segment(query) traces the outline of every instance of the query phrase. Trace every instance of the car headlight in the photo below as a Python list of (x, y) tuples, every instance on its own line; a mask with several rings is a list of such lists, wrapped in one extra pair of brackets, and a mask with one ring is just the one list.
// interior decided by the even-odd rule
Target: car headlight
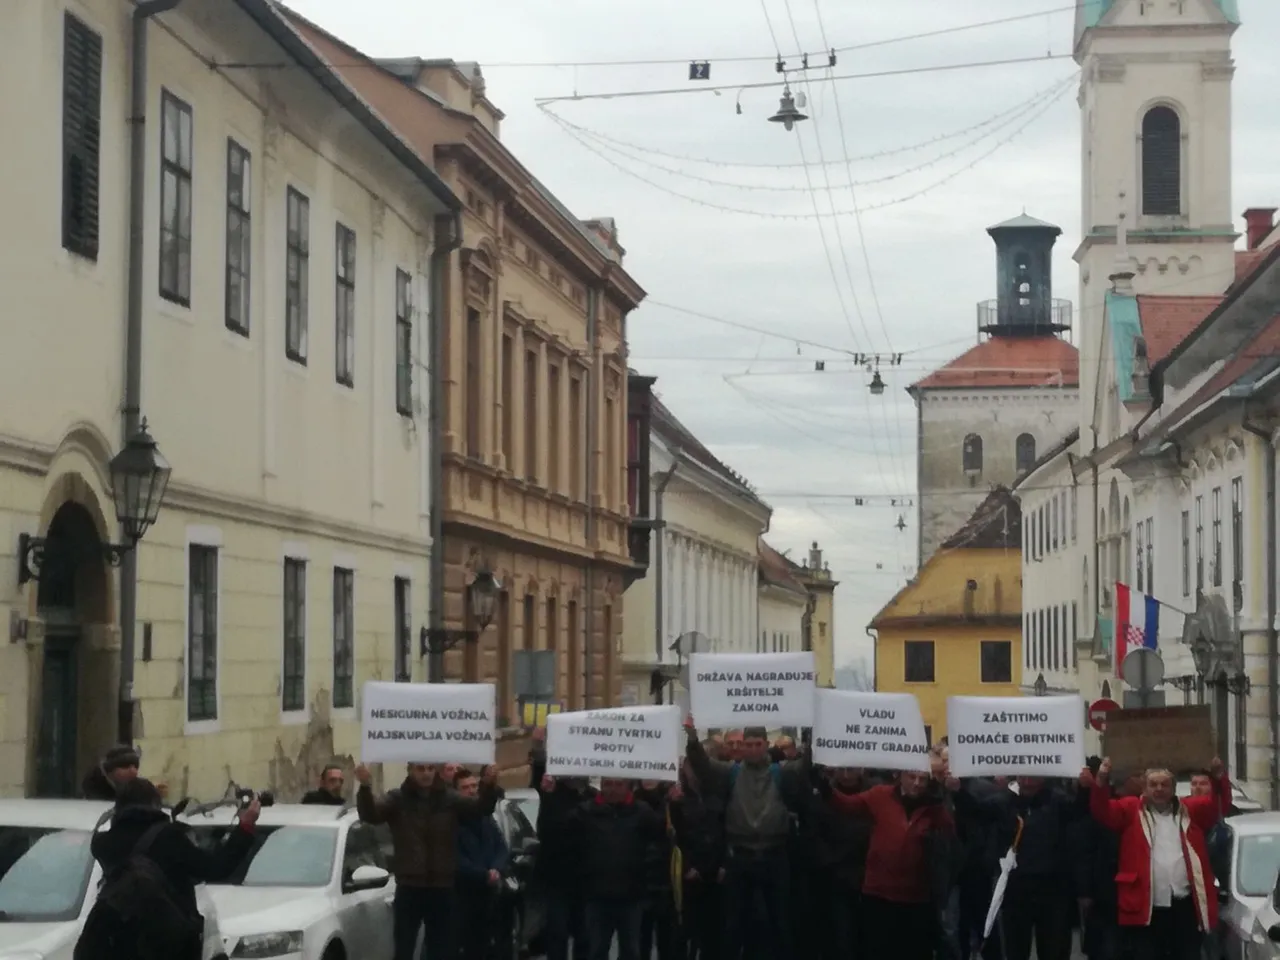
[(257, 958), (268, 958), (303, 952), (303, 931), (288, 931), (253, 935), (241, 937), (231, 956), (240, 960), (257, 960)]

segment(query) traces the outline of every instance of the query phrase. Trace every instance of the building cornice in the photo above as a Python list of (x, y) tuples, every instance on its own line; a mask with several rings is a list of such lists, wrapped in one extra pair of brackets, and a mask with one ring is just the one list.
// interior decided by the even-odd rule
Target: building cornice
[[(721, 503), (736, 513), (749, 519), (759, 528), (753, 531), (757, 536), (768, 529), (772, 514), (772, 508), (754, 496), (736, 487), (678, 447), (655, 436), (653, 442), (662, 452), (666, 460), (678, 463), (678, 468), (672, 478), (672, 483), (678, 487), (674, 492), (679, 497), (678, 485), (684, 483), (695, 487), (698, 492), (712, 495)], [(654, 474), (663, 472), (655, 469)]]
[(873, 625), (873, 629), (882, 630), (886, 628), (937, 628), (996, 627), (1022, 630), (1022, 618), (1020, 614), (961, 615), (957, 614), (933, 615), (890, 616), (878, 618)]

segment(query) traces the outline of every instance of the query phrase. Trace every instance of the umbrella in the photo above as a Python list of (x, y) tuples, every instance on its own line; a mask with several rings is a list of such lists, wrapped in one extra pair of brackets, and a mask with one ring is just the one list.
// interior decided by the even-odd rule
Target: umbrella
[(1001, 908), (1003, 899), (1011, 872), (1016, 868), (1016, 852), (1023, 828), (1023, 818), (1018, 818), (1017, 827), (1014, 840), (1009, 849), (999, 862), (1000, 872), (995, 884), (984, 925), (983, 940), (987, 940), (990, 936)]

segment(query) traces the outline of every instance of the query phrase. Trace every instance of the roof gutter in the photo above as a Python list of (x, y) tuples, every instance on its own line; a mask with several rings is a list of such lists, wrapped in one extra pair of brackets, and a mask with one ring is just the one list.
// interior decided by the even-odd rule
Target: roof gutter
[(463, 209), (461, 201), (430, 164), (408, 145), (335, 71), (290, 25), (268, 0), (236, 0), (241, 9), (295, 60), (398, 161), (416, 176), (448, 211), (458, 213)]

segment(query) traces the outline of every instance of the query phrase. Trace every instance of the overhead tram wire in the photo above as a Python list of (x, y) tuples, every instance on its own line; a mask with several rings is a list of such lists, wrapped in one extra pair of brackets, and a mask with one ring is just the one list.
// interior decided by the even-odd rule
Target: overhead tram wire
[[(805, 179), (813, 204), (817, 225), (845, 322), (856, 350), (859, 345), (859, 337), (841, 291), (812, 179), (807, 165), (804, 169)], [(865, 328), (865, 319), (862, 306), (850, 265), (840, 218), (832, 216), (831, 220), (842, 266), (859, 324)], [(830, 169), (826, 164), (820, 126), (815, 121), (812, 127), (829, 205), (832, 211), (836, 210), (836, 200), (831, 182)], [(879, 411), (884, 424), (891, 470), (898, 467), (894, 457), (894, 439), (884, 412), (881, 407)], [(801, 43), (790, 0), (782, 0), (794, 41), (798, 47)], [(799, 75), (812, 108), (814, 101), (813, 91), (808, 72), (804, 71)], [(870, 432), (873, 455), (879, 465), (881, 456), (874, 428)], [(802, 162), (806, 162), (802, 129), (797, 131), (796, 139)], [(871, 396), (864, 394), (863, 399), (868, 408), (868, 424), (874, 424), (876, 411), (871, 410)]]
[[(774, 63), (777, 56), (761, 55), (742, 55), (715, 57), (699, 55), (680, 58), (659, 58), (580, 61), (505, 61), (485, 63), (485, 69), (533, 69), (612, 68), (658, 66), (687, 66), (690, 62), (707, 61), (716, 64), (741, 63)], [(819, 52), (840, 54), (949, 35), (1061, 14), (1075, 12), (1075, 3), (1068, 5), (910, 34), (839, 46)], [(800, 59), (805, 55), (805, 51), (785, 55), (785, 59)]]
[[(586, 149), (620, 172), (669, 195), (693, 204), (721, 212), (781, 220), (796, 220), (821, 219), (851, 215), (851, 210), (839, 210), (828, 213), (814, 214), (753, 210), (704, 200), (670, 188), (621, 164), (566, 128), (565, 133)], [(1009, 143), (1045, 114), (1064, 94), (1060, 93), (984, 152), (940, 179), (907, 195), (861, 207), (858, 212), (863, 213), (899, 205), (919, 198), (943, 186), (972, 169)]]
[[(786, 80), (773, 80), (742, 84), (705, 85), (641, 90), (624, 90), (607, 92), (565, 95), (535, 98), (534, 103), (538, 106), (556, 103), (658, 96), (671, 96), (757, 89), (775, 89), (786, 85)], [(1072, 58), (1072, 54), (1054, 54), (1050, 53), (1024, 57), (864, 72), (816, 78), (812, 82), (832, 83), (855, 80), (887, 78), (901, 76), (1046, 62)]]
[[(1075, 81), (1075, 75), (1040, 91), (1019, 105), (1016, 111), (1003, 114), (998, 122), (990, 124), (978, 135), (957, 146), (917, 164), (892, 173), (862, 180), (851, 180), (829, 185), (832, 190), (879, 185), (904, 178), (938, 165), (983, 143), (999, 131), (1007, 128), (1060, 92), (1065, 85)], [(568, 122), (556, 114), (546, 111), (558, 123), (573, 130), (579, 137), (592, 141), (595, 145), (620, 157), (674, 177), (712, 186), (757, 192), (799, 193), (811, 188), (802, 185), (739, 183), (686, 171), (644, 157), (641, 150), (620, 146), (595, 132)], [(851, 171), (852, 159), (829, 160), (823, 159), (790, 164), (753, 166), (749, 169), (766, 169), (789, 170), (826, 167), (837, 164), (845, 165)]]

